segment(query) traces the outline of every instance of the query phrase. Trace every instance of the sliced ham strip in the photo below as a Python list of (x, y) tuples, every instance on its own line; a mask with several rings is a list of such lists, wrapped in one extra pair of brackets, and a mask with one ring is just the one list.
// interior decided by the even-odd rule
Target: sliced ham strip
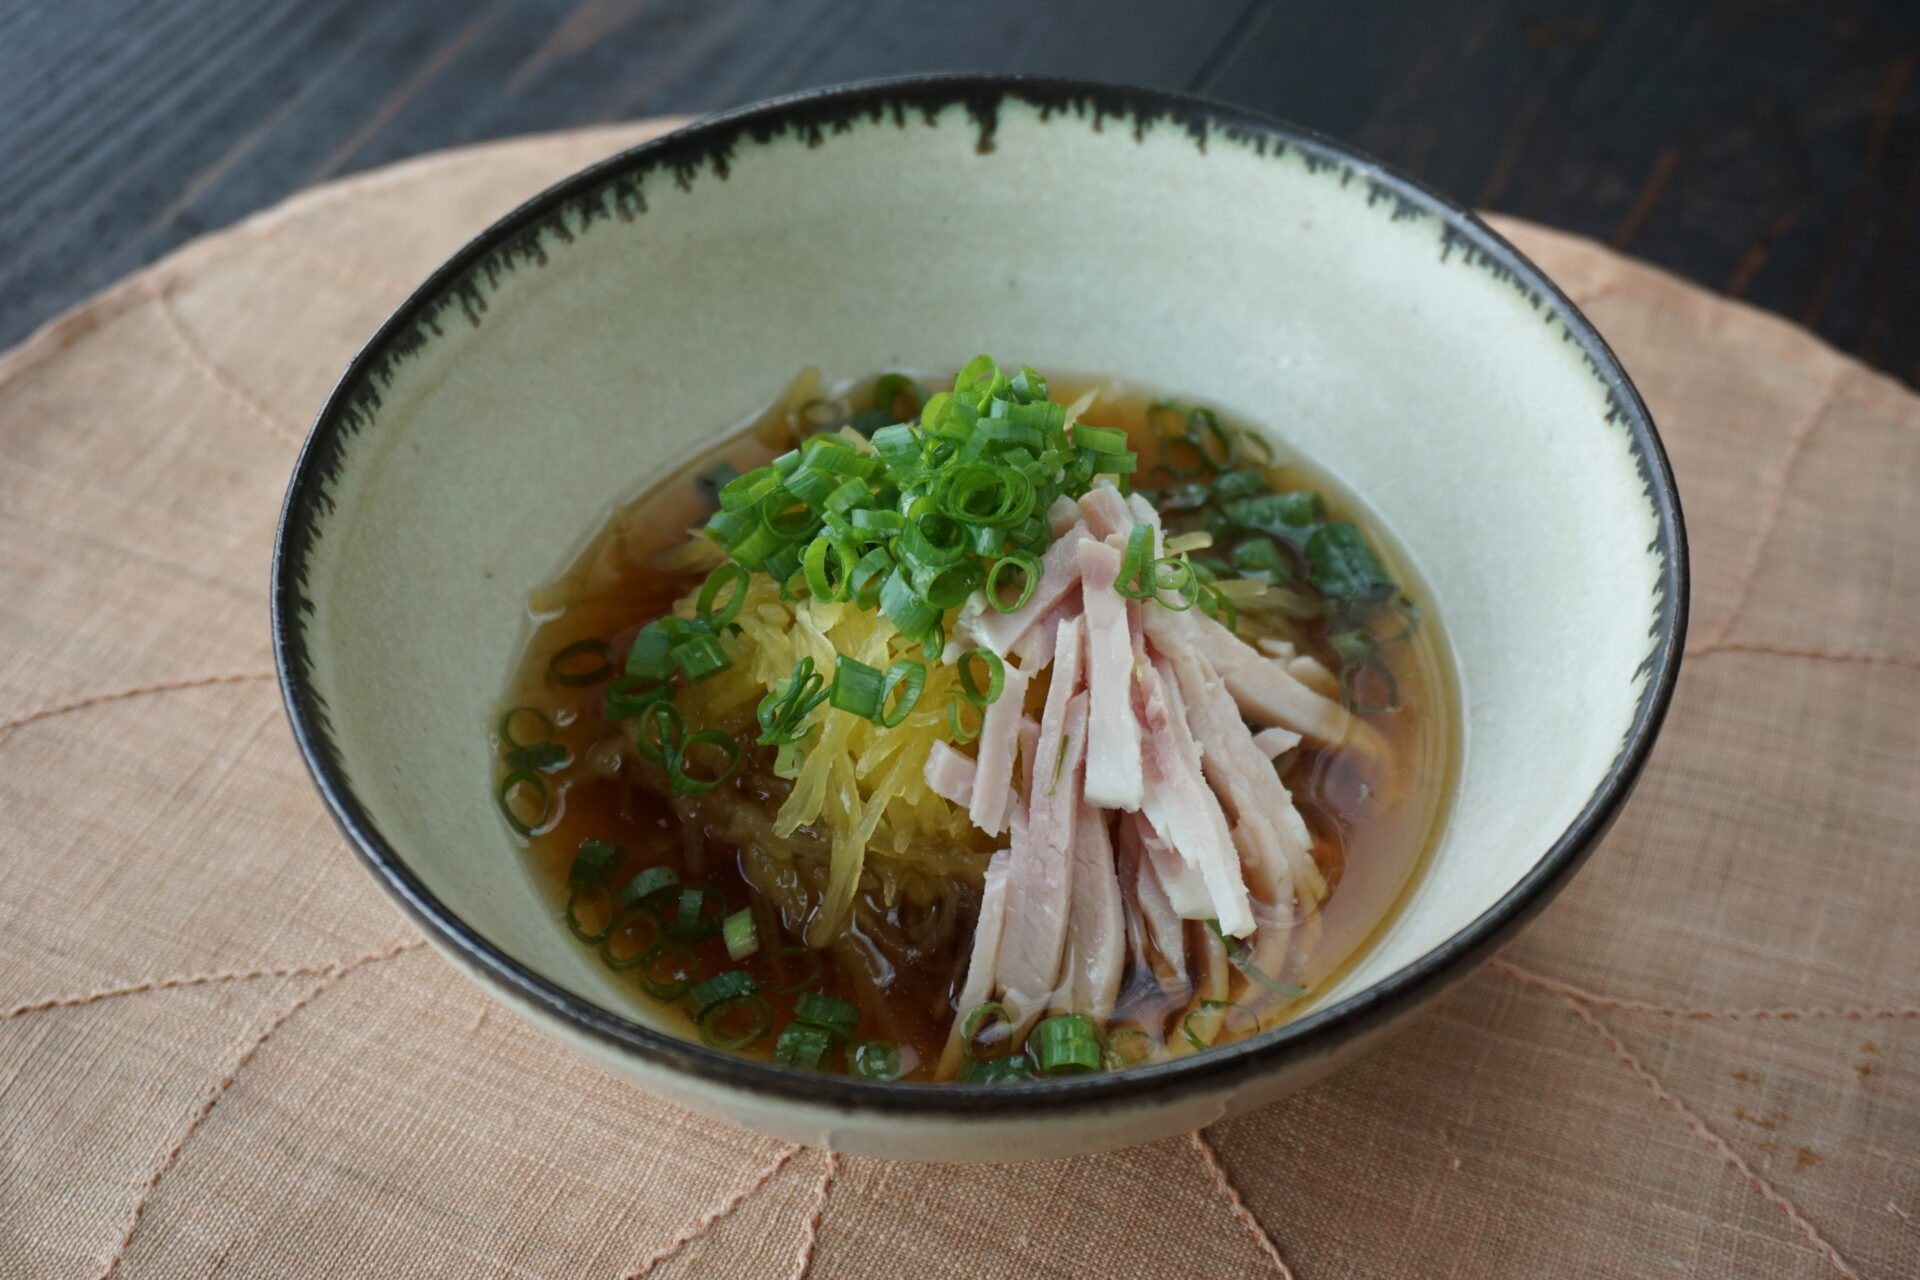
[[(976, 785), (976, 761), (957, 751), (946, 742), (936, 740), (930, 749), (923, 771), (924, 781), (933, 792), (957, 806), (966, 807), (971, 804)], [(999, 834), (996, 828), (989, 834)]]
[(983, 713), (969, 798), (966, 803), (972, 823), (992, 836), (1005, 831), (1013, 790), (1013, 775), (1019, 751), (1023, 706), (1030, 681), (1030, 674), (1011, 664), (1006, 665), (1002, 693)]
[(1003, 659), (1030, 629), (1044, 618), (1079, 582), (1078, 544), (1091, 536), (1083, 526), (1076, 525), (1053, 541), (1042, 558), (1040, 580), (1026, 603), (1009, 614), (988, 608), (972, 623), (972, 635)]
[(1289, 655), (1285, 665), (1289, 674), (1303, 684), (1330, 699), (1338, 700), (1340, 696), (1340, 685), (1338, 677), (1316, 658), (1310, 655)]
[(1050, 537), (1057, 539), (1070, 529), (1080, 520), (1079, 506), (1073, 499), (1063, 494), (1054, 500), (1047, 513)]
[(998, 964), (998, 978), (1017, 1038), (1044, 1012), (1058, 981), (1071, 901), (1073, 850), (1086, 744), (1086, 694), (1078, 691), (1083, 627), (1076, 616), (1061, 625), (1053, 666), (1054, 672), (1042, 717), (1027, 800), (1027, 820), (1024, 832), (1016, 827), (1008, 885), (1007, 923)]
[(1188, 866), (1197, 870), (1205, 885), (1208, 904), (1203, 914), (1194, 915), (1197, 904), (1181, 900), (1179, 880), (1167, 886), (1182, 914), (1192, 918), (1215, 918), (1223, 931), (1235, 937), (1247, 936), (1255, 927), (1248, 894), (1226, 819), (1218, 800), (1200, 772), (1200, 753), (1183, 715), (1175, 707), (1170, 676), (1158, 660), (1137, 673), (1146, 776), (1143, 810), (1154, 828)]
[(1086, 631), (1090, 735), (1084, 788), (1088, 803), (1104, 809), (1139, 810), (1143, 799), (1142, 761), (1139, 730), (1132, 699), (1134, 646), (1125, 599), (1113, 588), (1123, 559), (1119, 551), (1103, 542), (1088, 540), (1078, 546)]
[(1054, 1007), (1091, 1018), (1102, 1025), (1111, 1016), (1123, 976), (1126, 947), (1126, 927), (1107, 814), (1083, 801), (1079, 808), (1073, 848), (1073, 891), (1062, 976)]
[(1276, 759), (1281, 755), (1299, 745), (1302, 740), (1301, 735), (1290, 730), (1277, 726), (1264, 729), (1253, 735), (1253, 742), (1270, 761)]
[(995, 985), (995, 973), (1005, 917), (1007, 878), (1011, 855), (1006, 849), (992, 855), (985, 873), (979, 914), (967, 971), (959, 997), (963, 1017), (955, 1019), (941, 1060), (940, 1075), (950, 1079), (958, 1069), (963, 1052), (964, 1014), (990, 999)]
[(1135, 518), (1126, 499), (1111, 484), (1097, 483), (1079, 500), (1078, 509), (1090, 532), (1098, 540), (1117, 536), (1123, 539), (1131, 531)]
[[(1184, 921), (1175, 910), (1158, 875), (1148, 844), (1155, 839), (1143, 815), (1121, 817), (1115, 857), (1120, 864), (1123, 887), (1130, 887), (1139, 912), (1141, 929), (1159, 960), (1150, 966), (1162, 991), (1181, 999), (1190, 991), (1184, 935)], [(1146, 956), (1145, 950), (1136, 949), (1136, 954)]]
[(1209, 617), (1191, 617), (1195, 611), (1171, 615), (1188, 621), (1192, 645), (1219, 671), (1244, 717), (1262, 725), (1286, 727), (1321, 745), (1336, 745), (1346, 736), (1352, 717), (1344, 707), (1308, 687), (1286, 671), (1280, 662), (1263, 656)]

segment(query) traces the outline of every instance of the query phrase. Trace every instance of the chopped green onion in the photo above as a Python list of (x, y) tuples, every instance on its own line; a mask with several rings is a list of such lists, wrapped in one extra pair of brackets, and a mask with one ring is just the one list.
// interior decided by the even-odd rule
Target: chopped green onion
[(1255, 984), (1276, 995), (1290, 999), (1296, 999), (1307, 993), (1304, 987), (1279, 981), (1254, 964), (1252, 944), (1246, 940), (1230, 937), (1224, 933), (1216, 919), (1208, 919), (1205, 923), (1210, 931), (1225, 945), (1229, 961)]
[[(806, 990), (818, 981), (822, 968), (818, 953), (804, 946), (791, 946), (758, 956), (758, 975), (755, 979), (763, 989), (774, 994), (792, 994)], [(799, 957), (807, 963), (807, 970), (796, 982), (778, 983), (772, 980), (772, 971), (789, 957)]]
[(722, 934), (729, 956), (736, 961), (744, 959), (759, 949), (756, 931), (750, 908), (744, 908), (725, 918), (722, 927)]
[(1257, 495), (1223, 503), (1221, 510), (1232, 527), (1288, 536), (1296, 541), (1306, 540), (1324, 518), (1324, 508), (1318, 495), (1307, 489)]
[(1185, 427), (1185, 434), (1198, 450), (1209, 468), (1217, 471), (1229, 468), (1238, 460), (1238, 446), (1233, 434), (1223, 426), (1213, 411), (1198, 406), (1189, 413)]
[[(596, 883), (576, 884), (571, 891), (565, 907), (565, 920), (568, 928), (578, 939), (590, 945), (597, 945), (605, 941), (611, 933), (617, 921), (612, 895), (604, 884)], [(581, 918), (580, 909), (585, 903), (597, 907), (596, 915), (603, 921), (597, 929), (589, 929), (587, 922)]]
[(1231, 632), (1237, 630), (1238, 610), (1234, 602), (1217, 587), (1209, 583), (1202, 587), (1198, 604), (1203, 613), (1218, 622)]
[[(618, 971), (633, 968), (644, 962), (647, 955), (664, 937), (664, 925), (656, 914), (644, 907), (620, 912), (607, 936), (600, 944), (601, 957), (608, 966)], [(637, 941), (631, 936), (634, 925), (644, 926), (643, 940)], [(617, 948), (615, 943), (624, 940), (629, 944), (623, 949)]]
[[(749, 572), (742, 566), (730, 563), (717, 566), (704, 582), (696, 600), (696, 615), (716, 629), (727, 626), (737, 617), (744, 605), (748, 591)], [(720, 592), (730, 587), (724, 603), (719, 603)]]
[(686, 946), (669, 940), (657, 943), (643, 955), (639, 967), (642, 984), (650, 995), (662, 1001), (675, 1001), (686, 995), (698, 979), (700, 968), (698, 956)]
[(1204, 1013), (1216, 1011), (1223, 1012), (1221, 1030), (1227, 1030), (1225, 1015), (1237, 1009), (1253, 1024), (1245, 1034), (1256, 1034), (1260, 1029), (1259, 1018), (1243, 1005), (1230, 1001), (1203, 999), (1198, 1004), (1197, 1008), (1182, 1021), (1182, 1035), (1195, 1050), (1203, 1050), (1210, 1047), (1210, 1043), (1202, 1038), (1192, 1026), (1193, 1019)]
[[(696, 1018), (703, 1041), (712, 1047), (730, 1050), (741, 1048), (759, 1039), (771, 1028), (773, 1016), (771, 1008), (763, 998), (753, 993), (725, 998), (709, 1005)], [(744, 1013), (745, 1025), (739, 1025)]]
[[(950, 737), (955, 742), (963, 745), (976, 741), (983, 727), (983, 717), (979, 715), (977, 705), (970, 702), (958, 690), (952, 694), (948, 708), (948, 721)], [(975, 722), (969, 726), (965, 720), (965, 713), (968, 708), (976, 710)]]
[[(889, 422), (900, 422), (919, 413), (926, 400), (925, 392), (913, 379), (901, 373), (888, 373), (877, 379), (874, 387), (875, 409), (887, 413)], [(903, 413), (899, 405), (903, 397), (910, 398), (910, 404)]]
[(1157, 1041), (1145, 1031), (1137, 1028), (1128, 1028), (1109, 1035), (1102, 1063), (1109, 1070), (1118, 1070), (1142, 1064), (1152, 1059), (1159, 1049)]
[(674, 643), (671, 653), (675, 666), (684, 674), (689, 682), (696, 683), (706, 680), (730, 667), (733, 661), (715, 633), (692, 634)]
[(885, 688), (885, 676), (878, 670), (843, 654), (837, 657), (835, 676), (830, 691), (831, 706), (870, 720), (878, 720)]
[(675, 638), (659, 619), (642, 627), (630, 647), (625, 669), (627, 675), (650, 680), (663, 681), (673, 674), (674, 665), (671, 653)]
[(845, 1038), (850, 1037), (858, 1024), (860, 1015), (857, 1007), (849, 1002), (830, 995), (816, 992), (807, 992), (797, 996), (794, 1002), (794, 1017), (800, 1022), (826, 1029)]
[(776, 1062), (804, 1069), (818, 1069), (831, 1049), (833, 1041), (830, 1034), (820, 1028), (794, 1022), (783, 1029), (776, 1041), (773, 1057)]
[[(1038, 559), (1030, 554), (1014, 553), (997, 559), (987, 574), (984, 585), (987, 602), (998, 612), (1011, 613), (1025, 605), (1032, 596), (1039, 582), (1041, 571)], [(1018, 571), (1021, 575), (1018, 595), (1010, 601), (1005, 597), (1001, 576), (1009, 569)]]
[(619, 904), (623, 909), (637, 906), (668, 892), (679, 888), (680, 880), (677, 871), (671, 866), (658, 865), (642, 869), (622, 886), (619, 895)]
[[(989, 648), (977, 647), (960, 654), (957, 664), (957, 671), (962, 696), (979, 707), (989, 705), (997, 701), (1004, 690), (1006, 674), (1005, 662)], [(988, 682), (986, 689), (981, 689), (974, 674), (973, 662), (976, 658), (987, 668)]]
[[(969, 1014), (963, 1025), (963, 1046), (967, 1056), (977, 1061), (985, 1061), (995, 1057), (1004, 1056), (1011, 1047), (1008, 1031), (1013, 1023), (1012, 1015), (1002, 1004), (989, 1002), (980, 1005)], [(983, 1027), (992, 1019), (992, 1026), (1000, 1029), (1001, 1050), (999, 1054), (983, 1054), (975, 1051), (979, 1048), (978, 1038)]]
[(730, 970), (693, 985), (687, 997), (688, 1011), (696, 1020), (710, 1008), (721, 1001), (756, 993), (756, 985), (749, 975), (739, 970)]
[[(498, 733), (505, 748), (523, 750), (543, 745), (553, 740), (554, 726), (547, 714), (535, 708), (520, 705), (505, 712), (500, 721)], [(531, 717), (539, 734), (539, 738), (523, 739), (514, 734), (515, 722)]]
[(1035, 1073), (1030, 1059), (1023, 1053), (1014, 1053), (991, 1059), (969, 1059), (965, 1064), (961, 1078), (965, 1083), (997, 1084), (1034, 1079)]
[(669, 928), (670, 937), (682, 942), (697, 942), (709, 939), (717, 933), (725, 910), (724, 902), (717, 891), (703, 886), (682, 887), (678, 896), (674, 919)]
[(1392, 595), (1398, 589), (1356, 526), (1346, 522), (1331, 522), (1320, 527), (1308, 539), (1305, 547), (1312, 585), (1329, 597), (1339, 600), (1369, 599)]
[(670, 701), (656, 700), (648, 705), (641, 713), (632, 731), (632, 740), (636, 753), (651, 763), (665, 765), (678, 755), (683, 737), (685, 724), (683, 715)]
[(1232, 566), (1242, 576), (1261, 579), (1270, 583), (1288, 580), (1293, 576), (1292, 560), (1271, 537), (1252, 537), (1236, 545), (1228, 555)]
[[(927, 669), (925, 663), (909, 659), (898, 659), (891, 665), (885, 675), (879, 713), (873, 718), (886, 728), (897, 728), (914, 710), (922, 694), (927, 678)], [(889, 699), (893, 699), (890, 711), (888, 707)]]
[[(1380, 659), (1376, 657), (1344, 664), (1340, 676), (1340, 685), (1345, 705), (1355, 714), (1370, 715), (1387, 713), (1399, 709), (1399, 693), (1397, 680), (1389, 667)], [(1384, 685), (1384, 697), (1374, 698), (1366, 697), (1357, 687), (1361, 679), (1371, 677)]]
[(851, 582), (858, 560), (846, 544), (837, 542), (823, 534), (813, 540), (801, 560), (809, 591), (814, 599), (826, 602), (844, 599), (852, 594)]
[(1211, 498), (1221, 503), (1271, 492), (1272, 485), (1266, 473), (1259, 468), (1245, 467), (1223, 472), (1214, 478), (1211, 488)]
[(847, 1055), (848, 1063), (853, 1074), (866, 1078), (889, 1081), (898, 1079), (904, 1074), (900, 1050), (893, 1042), (882, 1040), (870, 1040), (857, 1043), (850, 1048)]
[(1029, 1053), (1042, 1073), (1048, 1075), (1075, 1074), (1099, 1069), (1101, 1065), (1101, 1050), (1094, 1024), (1081, 1014), (1063, 1014), (1044, 1019), (1035, 1028), (1029, 1040)]
[(1078, 447), (1100, 453), (1124, 453), (1128, 448), (1128, 438), (1123, 429), (1100, 427), (1081, 422), (1074, 425), (1073, 440)]
[(555, 684), (568, 687), (583, 687), (599, 683), (614, 674), (607, 643), (599, 638), (587, 638), (570, 643), (555, 653), (550, 660), (547, 669), (548, 679)]
[(569, 869), (569, 882), (575, 884), (606, 884), (624, 853), (620, 846), (596, 839), (582, 839)]
[(508, 750), (502, 758), (512, 768), (550, 772), (564, 766), (570, 758), (566, 747), (558, 742), (549, 741), (535, 746)]
[[(671, 794), (678, 796), (704, 794), (714, 790), (732, 775), (741, 758), (742, 748), (737, 739), (723, 731), (708, 729), (687, 735), (667, 765)], [(686, 767), (695, 747), (707, 745), (719, 748), (725, 761), (712, 776), (703, 778), (687, 773)]]
[[(496, 798), (499, 808), (514, 831), (523, 837), (531, 835), (546, 824), (552, 814), (553, 807), (551, 793), (544, 779), (534, 770), (522, 768), (512, 770), (503, 777), (496, 792)], [(530, 819), (524, 817), (516, 808), (514, 797), (523, 788), (530, 789), (537, 798), (540, 807), (538, 814)]]
[(764, 696), (756, 714), (763, 731), (758, 740), (761, 745), (793, 746), (807, 735), (806, 719), (815, 708), (828, 698), (824, 678), (816, 672), (813, 658), (809, 656), (797, 660), (791, 677), (779, 683)]

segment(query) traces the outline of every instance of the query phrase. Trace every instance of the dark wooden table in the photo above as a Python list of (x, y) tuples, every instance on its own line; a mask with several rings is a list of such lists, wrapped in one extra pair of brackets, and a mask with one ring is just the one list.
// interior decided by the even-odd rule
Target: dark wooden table
[(14, 342), (63, 308), (190, 237), (231, 222), (306, 184), (454, 143), (660, 113), (708, 111), (811, 85), (920, 70), (997, 69), (1108, 79), (1190, 90), (1279, 115), (1351, 141), (1455, 197), (1598, 238), (1710, 286), (1780, 312), (1911, 383), (1920, 373), (1920, 0), (1343, 0), (1342, 4), (1241, 0), (987, 0), (947, 4), (845, 0), (285, 0), (13, 0), (0, 6), (0, 346)]

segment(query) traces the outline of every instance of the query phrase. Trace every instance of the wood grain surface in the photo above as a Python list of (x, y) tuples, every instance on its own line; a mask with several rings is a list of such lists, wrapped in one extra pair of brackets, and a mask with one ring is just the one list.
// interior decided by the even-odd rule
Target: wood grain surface
[(308, 183), (453, 144), (642, 115), (706, 111), (835, 81), (930, 70), (1002, 70), (1100, 78), (1189, 90), (1269, 112), (1350, 141), (1460, 199), (1595, 237), (1709, 286), (1775, 310), (1906, 381), (1920, 384), (1920, 0), (1385, 0), (1333, 5), (1257, 0), (982, 0), (955, 6), (915, 0), (395, 0), (22, 0), (0, 6), (0, 345), (11, 344), (67, 306), (196, 234), (228, 224)]

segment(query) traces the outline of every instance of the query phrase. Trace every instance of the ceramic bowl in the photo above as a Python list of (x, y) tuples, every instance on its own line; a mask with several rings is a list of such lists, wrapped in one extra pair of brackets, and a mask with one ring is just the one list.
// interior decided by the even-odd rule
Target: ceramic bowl
[[(1562, 887), (1618, 811), (1653, 743), (1680, 663), (1687, 593), (1683, 529), (1672, 477), (1644, 405), (1595, 331), (1543, 274), (1466, 210), (1330, 140), (1231, 108), (1137, 89), (1010, 78), (934, 77), (812, 92), (708, 119), (574, 175), (503, 218), (434, 273), (365, 345), (319, 416), (290, 483), (274, 566), (275, 640), (288, 712), (319, 789), (368, 868), (446, 959), (535, 1025), (673, 1103), (785, 1139), (898, 1158), (1008, 1160), (1106, 1149), (1188, 1130), (1296, 1090), (1373, 1043), (1476, 966)], [(771, 399), (806, 364), (836, 372), (950, 367), (983, 350), (1049, 369), (1105, 373), (1202, 396), (1305, 453), (1359, 494), (1416, 560), (1457, 661), (1465, 742), (1446, 832), (1387, 932), (1306, 1017), (1227, 1048), (1123, 1073), (1006, 1086), (888, 1085), (727, 1057), (661, 1030), (555, 925), (493, 807), (487, 722), (524, 634), (524, 592), (551, 577), (605, 513)]]

